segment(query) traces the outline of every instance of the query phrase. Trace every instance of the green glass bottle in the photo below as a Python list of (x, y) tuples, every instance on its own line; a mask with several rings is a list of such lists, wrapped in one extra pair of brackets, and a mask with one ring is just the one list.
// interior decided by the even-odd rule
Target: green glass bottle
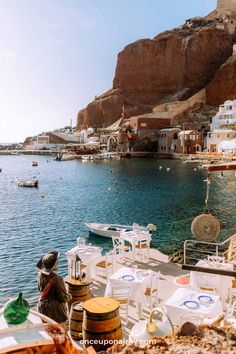
[(30, 307), (27, 301), (23, 299), (23, 294), (19, 292), (18, 298), (7, 303), (4, 308), (4, 312), (3, 314), (5, 319), (8, 324), (18, 324), (23, 323), (27, 319), (30, 309)]

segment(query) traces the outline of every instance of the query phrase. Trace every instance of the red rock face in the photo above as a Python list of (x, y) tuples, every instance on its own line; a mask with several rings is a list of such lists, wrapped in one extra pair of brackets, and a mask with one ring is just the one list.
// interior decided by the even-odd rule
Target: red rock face
[(141, 40), (129, 45), (119, 54), (113, 87), (121, 90), (124, 95), (144, 103), (155, 104), (164, 99), (165, 97), (185, 88), (190, 88), (190, 95), (194, 94), (205, 86), (213, 76), (215, 71), (221, 64), (225, 62), (232, 52), (232, 44), (231, 37), (224, 31), (213, 28), (204, 28), (191, 34), (180, 31), (173, 31), (161, 34), (152, 40)]
[(206, 89), (207, 101), (208, 104), (214, 106), (212, 105), (218, 106), (223, 103), (227, 100), (232, 100), (236, 99), (236, 56), (233, 56), (217, 71), (215, 76), (209, 84)]
[(112, 90), (91, 103), (83, 110), (79, 112), (77, 123), (78, 127), (85, 126), (99, 127), (106, 126), (113, 123), (121, 117), (123, 104), (129, 116), (146, 112), (150, 112), (153, 106), (170, 99), (170, 96), (177, 92), (188, 88), (189, 97), (207, 85), (214, 75), (216, 70), (229, 58), (232, 53), (232, 41), (231, 37), (227, 32), (214, 28), (204, 27), (196, 30), (177, 29), (172, 31), (162, 33), (153, 39), (148, 39), (140, 40), (125, 47), (123, 51), (119, 53), (113, 86)]

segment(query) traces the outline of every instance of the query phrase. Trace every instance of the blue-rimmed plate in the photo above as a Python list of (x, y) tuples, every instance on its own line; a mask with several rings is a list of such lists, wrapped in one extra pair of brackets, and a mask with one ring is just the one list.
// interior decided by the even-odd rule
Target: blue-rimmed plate
[(200, 306), (198, 302), (194, 301), (186, 301), (182, 304), (185, 306), (190, 309), (193, 309), (194, 310), (199, 308)]
[(212, 296), (204, 295), (200, 295), (202, 296), (198, 296), (198, 300), (201, 302), (207, 304), (212, 303), (215, 301), (210, 297)]
[(136, 278), (132, 275), (125, 275), (121, 277), (123, 280), (130, 281), (132, 281)]

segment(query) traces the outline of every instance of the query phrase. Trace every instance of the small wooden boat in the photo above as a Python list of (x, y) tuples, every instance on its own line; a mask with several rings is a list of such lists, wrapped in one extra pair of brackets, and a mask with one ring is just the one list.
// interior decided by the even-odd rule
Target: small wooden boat
[(110, 224), (90, 223), (85, 223), (86, 226), (89, 230), (89, 232), (95, 234), (99, 236), (111, 238), (113, 236), (120, 236), (120, 232), (136, 231), (141, 232), (147, 233), (147, 232), (151, 233), (152, 232), (156, 229), (155, 225), (151, 224), (150, 223), (147, 227), (141, 226), (139, 226), (135, 231), (135, 226), (122, 225), (118, 224)]
[(48, 354), (64, 353), (77, 354), (83, 352), (74, 348), (66, 333), (65, 329), (48, 317), (31, 309), (28, 318), (24, 323), (17, 325), (11, 325), (7, 323), (3, 315), (3, 308), (0, 312), (0, 353), (8, 354), (16, 354), (20, 353), (29, 354), (41, 353)]
[(37, 167), (38, 166), (38, 162), (34, 160), (34, 161), (31, 162), (31, 164), (33, 167)]
[(38, 185), (38, 180), (36, 179), (27, 180), (21, 179), (16, 179), (16, 181), (15, 182), (18, 187), (36, 187), (37, 189)]

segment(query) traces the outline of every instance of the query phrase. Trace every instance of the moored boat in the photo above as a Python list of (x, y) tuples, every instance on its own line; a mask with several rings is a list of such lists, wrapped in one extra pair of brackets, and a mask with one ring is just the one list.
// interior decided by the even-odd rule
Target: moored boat
[(33, 167), (37, 167), (38, 166), (38, 162), (34, 160), (34, 161), (31, 162), (31, 164)]
[(92, 155), (82, 155), (81, 157), (82, 161), (91, 161), (95, 159), (96, 158)]
[(115, 224), (111, 224), (91, 223), (85, 223), (86, 226), (89, 230), (89, 232), (95, 234), (99, 236), (111, 238), (113, 236), (120, 236), (120, 231), (125, 232), (134, 231), (146, 233), (151, 233), (156, 230), (156, 226), (154, 224), (150, 224), (146, 227), (142, 226), (138, 226), (138, 228), (135, 224), (134, 226)]
[(15, 182), (17, 186), (22, 187), (38, 187), (38, 180), (36, 179), (26, 180), (17, 178)]

